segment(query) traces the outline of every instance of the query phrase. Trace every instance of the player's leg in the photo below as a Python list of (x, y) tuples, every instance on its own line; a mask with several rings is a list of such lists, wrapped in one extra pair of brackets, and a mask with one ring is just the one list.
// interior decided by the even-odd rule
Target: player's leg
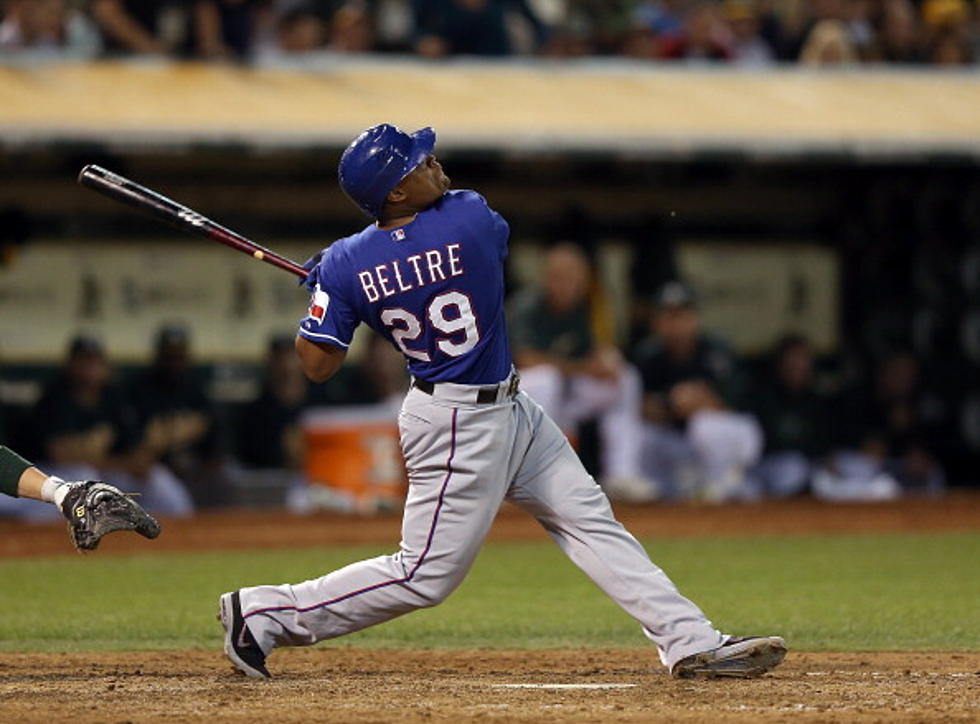
[[(696, 454), (685, 434), (681, 431), (669, 426), (644, 421), (641, 426), (642, 447), (641, 456), (641, 468), (647, 476), (657, 481), (659, 499), (676, 501), (692, 499), (696, 493), (699, 476), (699, 467)], [(631, 500), (629, 496), (620, 496), (625, 500)]]
[(322, 577), (295, 585), (261, 586), (240, 590), (241, 607), (248, 628), (265, 655), (277, 646), (304, 645), (350, 633), (420, 608), (438, 604), (462, 582), (499, 508), (516, 464), (510, 460), (516, 434), (512, 405), (450, 407), (417, 390), (410, 391), (399, 419), (402, 443), (410, 484), (403, 517), (401, 550), (395, 554), (358, 562)]
[(633, 490), (635, 496), (649, 501), (658, 496), (657, 483), (643, 475), (642, 463), (643, 435), (643, 424), (641, 406), (643, 395), (641, 376), (634, 366), (625, 364), (616, 380), (602, 380), (583, 375), (573, 378), (572, 395), (581, 402), (580, 419), (598, 418), (601, 450), (601, 478), (604, 486)]
[(666, 574), (651, 562), (643, 547), (615, 519), (606, 496), (584, 468), (553, 422), (528, 398), (519, 396), (520, 403), (535, 432), (535, 438), (508, 496), (511, 501), (533, 514), (573, 561), (605, 592), (640, 623), (648, 636), (657, 646), (663, 661), (668, 666), (692, 654), (718, 648), (725, 640), (696, 605), (681, 595)]
[(746, 472), (760, 460), (763, 444), (763, 434), (754, 417), (733, 412), (712, 410), (695, 412), (688, 421), (688, 437), (700, 463), (700, 497), (707, 502), (720, 503), (735, 500), (747, 500), (752, 498), (751, 482), (746, 476)]
[(579, 421), (566, 415), (566, 410), (569, 397), (565, 375), (553, 364), (542, 363), (520, 369), (521, 387), (562, 429), (570, 429)]

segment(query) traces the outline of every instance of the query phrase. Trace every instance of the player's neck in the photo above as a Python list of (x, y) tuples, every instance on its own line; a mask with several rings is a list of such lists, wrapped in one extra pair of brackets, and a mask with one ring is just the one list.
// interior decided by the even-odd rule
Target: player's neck
[(418, 212), (414, 211), (407, 211), (393, 216), (388, 216), (377, 221), (377, 227), (381, 230), (391, 230), (405, 225), (411, 222), (415, 219)]
[(389, 200), (384, 206), (381, 217), (377, 221), (378, 228), (382, 230), (391, 230), (413, 222), (417, 215), (430, 206), (432, 201), (428, 199), (419, 199), (405, 198), (395, 202)]

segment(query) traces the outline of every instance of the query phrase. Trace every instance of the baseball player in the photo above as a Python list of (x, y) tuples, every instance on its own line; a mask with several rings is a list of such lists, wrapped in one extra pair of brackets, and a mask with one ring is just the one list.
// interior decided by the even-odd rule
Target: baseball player
[(355, 563), (322, 577), (294, 585), (262, 585), (222, 594), (218, 614), (225, 631), (224, 651), (237, 669), (251, 677), (269, 677), (265, 659), (276, 647), (306, 645), (341, 636), (441, 602), (462, 582), (505, 498), (534, 515), (565, 553), (605, 592), (640, 623), (674, 677), (760, 675), (779, 664), (787, 651), (781, 637), (732, 638), (717, 631), (697, 606), (684, 597), (615, 518), (606, 497), (584, 468), (556, 424), (520, 389), (508, 346), (503, 309), (503, 266), (507, 251), (509, 224), (474, 191), (449, 191), (450, 182), (433, 153), (436, 133), (427, 127), (410, 135), (387, 123), (367, 129), (346, 148), (339, 165), (339, 182), (349, 198), (376, 221), (358, 233), (337, 241), (308, 262), (312, 303), (298, 330), (296, 348), (306, 373), (315, 383), (327, 380), (340, 368), (357, 324), (364, 322), (389, 340), (405, 356), (413, 381), (399, 414), (400, 439), (410, 483), (404, 514), (399, 552)]
[(134, 530), (147, 538), (156, 538), (160, 532), (160, 524), (126, 494), (115, 487), (98, 481), (68, 482), (53, 476), (48, 476), (12, 450), (0, 444), (0, 492), (13, 497), (24, 497), (51, 503), (59, 508), (68, 521), (69, 535), (78, 550), (94, 550), (104, 535), (120, 530)]

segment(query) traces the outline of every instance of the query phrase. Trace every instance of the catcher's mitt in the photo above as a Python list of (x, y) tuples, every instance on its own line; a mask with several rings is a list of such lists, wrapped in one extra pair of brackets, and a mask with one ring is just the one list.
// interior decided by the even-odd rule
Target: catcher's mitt
[(74, 484), (63, 500), (61, 508), (68, 521), (69, 535), (77, 550), (95, 550), (104, 535), (121, 530), (132, 530), (149, 539), (157, 538), (161, 530), (160, 524), (132, 499), (132, 495), (124, 493), (114, 486), (98, 481), (87, 481)]

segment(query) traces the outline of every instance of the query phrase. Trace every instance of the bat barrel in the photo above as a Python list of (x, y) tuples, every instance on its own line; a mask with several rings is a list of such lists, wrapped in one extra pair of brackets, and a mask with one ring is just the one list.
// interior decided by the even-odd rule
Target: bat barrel
[(117, 201), (154, 216), (183, 230), (200, 235), (231, 247), (267, 263), (304, 278), (309, 274), (303, 267), (229, 229), (222, 226), (193, 210), (141, 185), (97, 165), (89, 164), (81, 170), (78, 179), (79, 183)]

